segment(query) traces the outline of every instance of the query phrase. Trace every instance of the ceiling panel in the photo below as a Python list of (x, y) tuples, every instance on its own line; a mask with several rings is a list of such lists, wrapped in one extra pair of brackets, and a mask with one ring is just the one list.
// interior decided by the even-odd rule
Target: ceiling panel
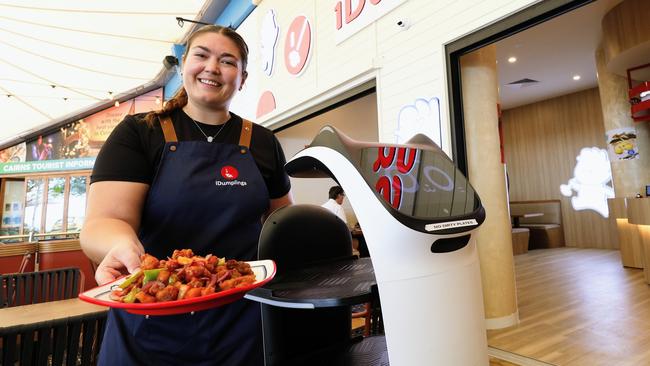
[(0, 111), (0, 145), (18, 136), (46, 126), (54, 120), (83, 111), (134, 89), (155, 79), (162, 69), (162, 59), (171, 53), (172, 44), (182, 41), (190, 26), (179, 27), (176, 17), (200, 19), (210, 0), (129, 0), (98, 1), (64, 0), (1, 0), (0, 5)]

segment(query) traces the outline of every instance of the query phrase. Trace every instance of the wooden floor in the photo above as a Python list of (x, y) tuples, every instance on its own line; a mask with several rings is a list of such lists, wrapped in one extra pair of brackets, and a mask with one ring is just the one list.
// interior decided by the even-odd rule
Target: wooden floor
[(515, 256), (515, 262), (520, 324), (507, 329), (488, 331), (488, 342), (491, 347), (555, 365), (579, 366), (614, 365), (650, 365), (650, 286), (644, 283), (643, 270), (622, 268), (618, 251), (593, 249), (557, 248), (530, 251), (526, 254)]
[(518, 365), (509, 362), (492, 357), (490, 357), (490, 361), (489, 366), (516, 366)]

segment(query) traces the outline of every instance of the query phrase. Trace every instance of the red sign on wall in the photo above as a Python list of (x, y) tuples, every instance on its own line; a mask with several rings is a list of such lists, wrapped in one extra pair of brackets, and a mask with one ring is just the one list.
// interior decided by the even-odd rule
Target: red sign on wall
[(336, 40), (337, 44), (343, 41), (377, 20), (404, 2), (406, 0), (337, 0), (334, 7), (336, 34)]
[(311, 45), (312, 35), (310, 23), (305, 16), (297, 16), (292, 22), (287, 31), (287, 35), (285, 40), (284, 57), (285, 65), (289, 73), (293, 75), (299, 75), (304, 68), (309, 58), (311, 50)]

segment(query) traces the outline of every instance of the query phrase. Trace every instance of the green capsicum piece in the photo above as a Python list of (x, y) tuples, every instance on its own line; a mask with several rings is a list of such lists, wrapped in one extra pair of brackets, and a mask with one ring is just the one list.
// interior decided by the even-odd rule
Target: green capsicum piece
[(161, 270), (159, 267), (158, 269), (154, 269), (146, 270), (143, 271), (144, 273), (143, 285), (149, 282), (150, 281), (155, 281), (157, 278)]
[(129, 293), (123, 298), (123, 302), (126, 303), (131, 303), (135, 302), (136, 296), (136, 295), (140, 290), (139, 288), (135, 287), (133, 287)]
[(135, 282), (142, 273), (141, 269), (137, 269), (137, 270), (127, 277), (126, 280), (119, 285), (119, 288), (124, 289), (125, 289)]

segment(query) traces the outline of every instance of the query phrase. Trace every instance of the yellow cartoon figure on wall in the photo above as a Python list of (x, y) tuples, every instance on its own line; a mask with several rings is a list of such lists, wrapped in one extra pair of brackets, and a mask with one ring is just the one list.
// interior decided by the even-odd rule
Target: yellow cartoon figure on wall
[(635, 145), (637, 135), (635, 130), (631, 130), (629, 131), (623, 131), (612, 134), (608, 141), (610, 148), (610, 160), (626, 160), (638, 158), (639, 153), (638, 152)]

